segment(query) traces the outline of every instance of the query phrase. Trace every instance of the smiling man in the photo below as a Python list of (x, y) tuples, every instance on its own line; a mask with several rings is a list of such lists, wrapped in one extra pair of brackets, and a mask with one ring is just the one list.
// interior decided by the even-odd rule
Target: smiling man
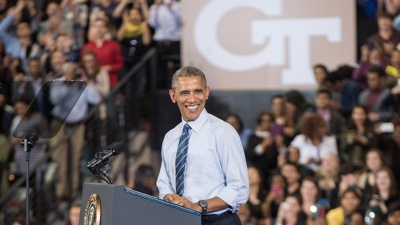
[(204, 107), (210, 91), (204, 73), (195, 67), (183, 67), (174, 74), (172, 80), (172, 88), (169, 92), (172, 102), (177, 104), (183, 121), (165, 135), (162, 147), (162, 163), (157, 183), (161, 198), (167, 201), (202, 212), (202, 224), (228, 224), (241, 225), (240, 219), (235, 213), (241, 205), (248, 201), (248, 181), (247, 168), (243, 148), (239, 137), (235, 129), (229, 124), (208, 113)]

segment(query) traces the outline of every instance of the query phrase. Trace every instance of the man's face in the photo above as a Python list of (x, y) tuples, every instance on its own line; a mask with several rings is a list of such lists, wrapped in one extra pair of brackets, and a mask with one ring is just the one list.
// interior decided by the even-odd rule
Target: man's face
[(318, 67), (314, 69), (314, 75), (316, 83), (320, 86), (324, 84), (324, 80), (326, 76), (326, 74), (324, 70), (322, 68)]
[(329, 107), (330, 102), (330, 98), (328, 94), (324, 93), (321, 93), (317, 95), (316, 100), (316, 105), (318, 108), (319, 109), (325, 109)]
[(367, 77), (367, 81), (369, 89), (374, 90), (378, 89), (381, 85), (380, 83), (380, 79), (378, 74), (374, 72), (368, 72)]
[(0, 0), (0, 10), (4, 10), (5, 9), (7, 5), (7, 1), (5, 0)]
[(180, 111), (183, 120), (187, 122), (196, 120), (199, 116), (202, 110), (204, 109), (206, 100), (208, 99), (209, 93), (209, 88), (204, 86), (202, 80), (200, 76), (196, 76), (192, 77), (180, 77), (177, 81), (175, 87), (171, 90), (169, 92), (170, 97), (174, 104), (176, 102)]
[(383, 29), (388, 30), (386, 29), (391, 29), (392, 25), (392, 20), (389, 18), (384, 17), (380, 17), (379, 19), (378, 17), (378, 25), (379, 29)]
[(69, 218), (71, 225), (78, 225), (79, 223), (80, 211), (80, 207), (73, 207), (70, 209)]
[(25, 23), (21, 23), (17, 25), (17, 31), (16, 29), (17, 37), (21, 38), (30, 37), (31, 33), (31, 29), (29, 24), (24, 22)]
[(64, 64), (66, 60), (64, 54), (60, 51), (58, 51), (53, 53), (51, 60), (52, 67), (55, 72), (60, 72), (61, 70), (62, 65)]
[(40, 75), (40, 62), (37, 60), (33, 60), (29, 62), (29, 72), (30, 76), (37, 77)]
[(96, 20), (93, 26), (93, 28), (94, 34), (97, 39), (103, 39), (105, 35), (107, 32), (107, 27), (104, 21), (98, 20)]

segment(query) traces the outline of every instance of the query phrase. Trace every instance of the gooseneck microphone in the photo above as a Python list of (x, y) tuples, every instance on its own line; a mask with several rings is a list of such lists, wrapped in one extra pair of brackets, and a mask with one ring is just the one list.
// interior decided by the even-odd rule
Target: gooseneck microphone
[(108, 181), (106, 182), (111, 183), (112, 183), (112, 179), (108, 176), (107, 172), (109, 172), (111, 168), (110, 167), (108, 163), (108, 160), (113, 156), (117, 155), (126, 150), (126, 145), (121, 142), (114, 142), (114, 143), (110, 145), (103, 151), (96, 153), (94, 158), (90, 161), (87, 164), (87, 168), (96, 176), (101, 178), (100, 175), (102, 174), (107, 177)]

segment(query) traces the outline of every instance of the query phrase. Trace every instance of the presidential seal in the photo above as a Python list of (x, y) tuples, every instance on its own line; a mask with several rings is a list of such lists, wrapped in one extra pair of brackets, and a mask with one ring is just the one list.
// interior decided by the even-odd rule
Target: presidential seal
[(91, 194), (88, 199), (86, 203), (86, 205), (84, 213), (84, 219), (83, 224), (86, 225), (100, 225), (101, 212), (101, 208), (100, 199), (99, 195), (95, 194)]

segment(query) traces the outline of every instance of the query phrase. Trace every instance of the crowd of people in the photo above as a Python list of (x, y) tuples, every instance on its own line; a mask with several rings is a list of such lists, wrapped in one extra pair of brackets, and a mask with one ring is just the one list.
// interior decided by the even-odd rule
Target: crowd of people
[[(168, 55), (180, 56), (180, 1), (146, 0), (20, 0), (13, 1), (0, 0), (0, 183), (0, 195), (6, 193), (10, 184), (26, 173), (25, 153), (21, 142), (26, 135), (35, 133), (40, 137), (30, 154), (31, 166), (36, 166), (34, 186), (43, 182), (46, 164), (50, 161), (58, 166), (56, 192), (58, 199), (64, 200), (73, 196), (78, 197), (82, 185), (81, 156), (94, 157), (95, 153), (118, 139), (118, 117), (116, 110), (118, 102), (114, 99), (107, 99), (110, 93), (147, 52), (152, 47), (157, 48), (158, 67), (157, 88), (168, 88)], [(136, 103), (123, 105), (130, 113), (125, 130), (130, 131), (143, 129), (143, 122), (139, 114), (139, 101), (130, 95), (144, 95), (147, 75), (143, 74), (118, 92), (128, 100)], [(42, 161), (40, 166), (34, 165), (48, 152), (52, 157), (47, 161)], [(96, 107), (98, 112), (92, 117), (88, 118), (89, 112)], [(89, 126), (87, 121), (95, 121), (96, 126)], [(88, 141), (90, 135), (98, 139)], [(69, 177), (68, 171), (74, 171)], [(139, 89), (143, 91), (131, 93)], [(49, 142), (41, 141), (51, 139)]]
[[(317, 86), (314, 102), (307, 102), (302, 94), (296, 90), (291, 90), (271, 98), (271, 108), (262, 111), (256, 119), (257, 125), (254, 131), (245, 127), (239, 115), (231, 114), (225, 120), (234, 126), (241, 138), (247, 161), (250, 189), (249, 200), (238, 212), (243, 225), (275, 224), (279, 225), (322, 224), (332, 225), (357, 224), (377, 224), (400, 225), (400, 194), (399, 190), (400, 172), (400, 110), (399, 106), (400, 90), (399, 80), (400, 62), (400, 38), (398, 13), (400, 9), (400, 1), (377, 1), (356, 1), (371, 17), (371, 6), (374, 12), (372, 18), (377, 20), (378, 31), (365, 40), (360, 50), (361, 56), (357, 65), (343, 65), (329, 71), (324, 64), (318, 64), (313, 67)], [(373, 9), (372, 2), (376, 3)]]

